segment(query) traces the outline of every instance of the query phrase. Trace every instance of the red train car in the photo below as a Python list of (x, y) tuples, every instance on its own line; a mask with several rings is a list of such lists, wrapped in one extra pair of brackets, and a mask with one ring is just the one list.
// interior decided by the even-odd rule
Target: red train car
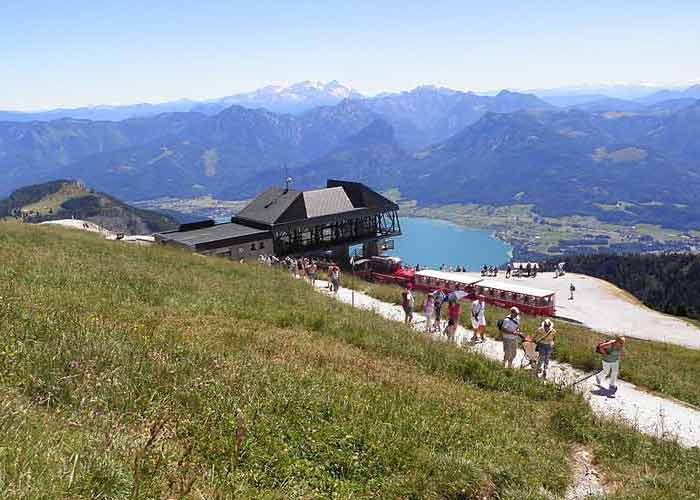
[(437, 271), (429, 270), (418, 271), (403, 268), (401, 259), (396, 257), (374, 257), (355, 262), (355, 271), (357, 275), (369, 281), (404, 286), (410, 283), (417, 289), (428, 293), (438, 289), (449, 291), (461, 291), (465, 293), (467, 298), (473, 300), (478, 297), (483, 297), (487, 303), (506, 308), (517, 306), (523, 313), (540, 316), (554, 316), (556, 311), (555, 304), (555, 291), (526, 286), (515, 283), (475, 277), (467, 273)]

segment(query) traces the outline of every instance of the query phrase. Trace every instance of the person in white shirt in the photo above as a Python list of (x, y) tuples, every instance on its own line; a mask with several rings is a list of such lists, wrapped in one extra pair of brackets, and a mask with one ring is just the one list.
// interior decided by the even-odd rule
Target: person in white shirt
[(512, 307), (508, 316), (502, 321), (501, 329), (503, 340), (504, 354), (504, 358), (503, 362), (505, 367), (512, 368), (514, 359), (515, 359), (517, 353), (518, 341), (521, 336), (520, 329), (520, 322), (519, 311), (517, 307)]
[(479, 340), (485, 341), (485, 330), (486, 326), (485, 311), (485, 303), (483, 297), (479, 297), (474, 301), (472, 302), (471, 315), (471, 320), (474, 334), (471, 340), (475, 342)]

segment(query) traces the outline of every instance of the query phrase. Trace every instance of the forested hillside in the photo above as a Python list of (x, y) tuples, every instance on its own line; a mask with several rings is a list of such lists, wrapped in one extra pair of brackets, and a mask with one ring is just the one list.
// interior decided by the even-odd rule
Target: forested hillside
[(636, 255), (621, 255), (600, 254), (565, 258), (568, 271), (586, 274), (606, 280), (628, 291), (649, 307), (666, 313), (700, 319), (700, 256), (688, 254), (678, 254), (658, 255), (652, 254)]

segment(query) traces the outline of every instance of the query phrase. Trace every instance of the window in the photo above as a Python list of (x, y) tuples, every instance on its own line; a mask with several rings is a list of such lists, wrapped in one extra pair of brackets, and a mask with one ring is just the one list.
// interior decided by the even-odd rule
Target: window
[(250, 249), (251, 251), (255, 251), (256, 249), (256, 244), (254, 243), (252, 243)]
[(259, 243), (259, 249), (262, 249), (260, 250), (264, 249), (264, 242), (262, 241), (260, 242)]

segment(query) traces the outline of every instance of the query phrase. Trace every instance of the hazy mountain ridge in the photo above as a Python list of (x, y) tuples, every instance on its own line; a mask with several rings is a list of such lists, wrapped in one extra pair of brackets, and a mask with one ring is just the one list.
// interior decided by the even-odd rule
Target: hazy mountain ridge
[[(493, 204), (532, 203), (541, 214), (555, 216), (570, 214), (594, 215), (604, 220), (626, 223), (653, 222), (680, 228), (692, 228), (700, 218), (700, 161), (698, 157), (698, 132), (700, 125), (700, 103), (669, 116), (624, 116), (617, 118), (574, 110), (535, 113), (521, 112), (504, 115), (489, 114), (448, 141), (420, 153), (416, 162), (412, 164), (408, 177), (423, 175), (423, 182), (402, 186), (402, 193), (425, 204), (460, 203), (467, 199), (473, 202)], [(421, 190), (419, 185), (431, 185), (431, 190)], [(616, 205), (621, 201), (630, 203), (622, 207)]]
[[(243, 92), (220, 98), (201, 100), (182, 99), (159, 103), (141, 103), (122, 105), (101, 105), (51, 109), (42, 111), (0, 111), (0, 121), (30, 122), (35, 121), (49, 121), (67, 118), (100, 121), (119, 121), (131, 118), (153, 116), (164, 113), (193, 111), (213, 115), (232, 105), (240, 105), (254, 109), (262, 108), (272, 112), (298, 114), (320, 106), (332, 106), (345, 99), (365, 99), (376, 102), (395, 97), (428, 90), (459, 96), (469, 96), (488, 99), (489, 95), (478, 95), (474, 93), (429, 85), (420, 86), (411, 91), (395, 93), (383, 92), (374, 97), (367, 97), (357, 91), (334, 80), (327, 83), (307, 80), (286, 86), (270, 85), (248, 92)], [(608, 99), (631, 101), (652, 106), (667, 100), (690, 99), (700, 99), (700, 83), (685, 89), (665, 89), (661, 86), (631, 85), (608, 85), (509, 92), (501, 91), (507, 93), (534, 96), (550, 105), (562, 107), (585, 105)], [(510, 107), (506, 109), (491, 108), (490, 111), (507, 112), (517, 110)], [(462, 121), (461, 126), (469, 124)]]
[(524, 109), (542, 108), (547, 109), (553, 107), (533, 95), (502, 91), (495, 96), (483, 96), (472, 93), (431, 86), (423, 86), (408, 92), (386, 95), (379, 98), (367, 99), (363, 101), (367, 108), (386, 120), (394, 127), (399, 145), (410, 151), (417, 151), (429, 145), (443, 140), (476, 121), (488, 112), (506, 113)]
[[(424, 205), (471, 202), (496, 204), (531, 203), (545, 215), (592, 214), (606, 220), (625, 223), (652, 222), (688, 227), (700, 219), (695, 192), (699, 192), (699, 101), (678, 109), (590, 112), (576, 107), (562, 110), (549, 105), (534, 96), (505, 92), (489, 97), (424, 86), (411, 92), (386, 95), (377, 99), (346, 99), (333, 106), (318, 107), (298, 115), (280, 114), (234, 105), (213, 116), (196, 113), (172, 113), (117, 122), (92, 122), (84, 120), (0, 124), (0, 184), (4, 190), (53, 177), (75, 178), (125, 199), (138, 200), (167, 196), (186, 197), (209, 195), (224, 199), (240, 199), (252, 196), (271, 183), (279, 183), (287, 171), (305, 188), (323, 184), (327, 177), (359, 178), (377, 188), (399, 187), (402, 193)], [(425, 145), (413, 156), (407, 144)], [(615, 208), (620, 200), (626, 203), (622, 209)]]
[(232, 105), (246, 106), (252, 109), (263, 108), (272, 112), (297, 114), (319, 106), (334, 105), (346, 98), (359, 99), (365, 97), (355, 90), (345, 86), (336, 81), (326, 83), (320, 82), (304, 81), (287, 86), (271, 85), (249, 92), (240, 93), (220, 98), (201, 101), (186, 99), (153, 104), (145, 103), (126, 105), (101, 105), (72, 108), (61, 108), (35, 112), (5, 111), (0, 110), (0, 121), (15, 121), (19, 122), (48, 121), (66, 118), (102, 121), (119, 121), (131, 118), (155, 116), (162, 113), (183, 112), (198, 112), (210, 115), (217, 114)]

